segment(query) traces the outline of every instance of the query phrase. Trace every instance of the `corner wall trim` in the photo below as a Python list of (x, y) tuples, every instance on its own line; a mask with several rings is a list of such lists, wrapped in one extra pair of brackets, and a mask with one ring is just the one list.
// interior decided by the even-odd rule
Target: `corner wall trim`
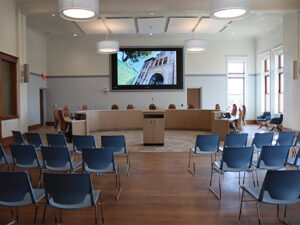
[(41, 128), (42, 127), (41, 124), (34, 124), (36, 125), (32, 125), (28, 126), (28, 131), (30, 131)]

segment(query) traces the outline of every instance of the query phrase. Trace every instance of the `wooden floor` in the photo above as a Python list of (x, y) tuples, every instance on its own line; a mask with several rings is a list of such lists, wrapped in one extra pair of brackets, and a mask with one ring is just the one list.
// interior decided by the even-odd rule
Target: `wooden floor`
[[(217, 225), (234, 224), (238, 224), (238, 216), (240, 200), (240, 194), (238, 186), (238, 176), (234, 174), (226, 174), (223, 181), (223, 198), (220, 202), (210, 193), (209, 189), (210, 167), (210, 157), (205, 157), (197, 158), (196, 174), (193, 176), (187, 172), (188, 153), (131, 153), (132, 170), (128, 178), (125, 173), (125, 158), (117, 158), (120, 166), (121, 178), (123, 189), (119, 200), (114, 200), (114, 176), (109, 174), (101, 176), (92, 176), (94, 187), (99, 188), (103, 191), (105, 225), (133, 225), (137, 224), (142, 225), (147, 225), (154, 224), (159, 225), (170, 224), (174, 225), (213, 224)], [(63, 224), (94, 224), (94, 208), (75, 211), (63, 211)], [(276, 218), (276, 207), (263, 204), (261, 208), (262, 214), (262, 220), (263, 224), (280, 224)], [(257, 224), (256, 210), (255, 203), (245, 203), (242, 220), (243, 224)], [(30, 206), (19, 209), (20, 219), (19, 224), (32, 224), (34, 215), (34, 206)], [(289, 221), (295, 224), (300, 224), (300, 204), (289, 207), (288, 215)], [(9, 209), (0, 206), (0, 224), (5, 224), (9, 222), (10, 218)], [(53, 209), (48, 208), (46, 220), (46, 224), (54, 224)], [(38, 213), (38, 224), (41, 224), (43, 207), (42, 203)], [(35, 173), (34, 183), (35, 185), (38, 173)], [(250, 178), (246, 177), (246, 182), (250, 184)], [(259, 178), (263, 179), (264, 173), (261, 173)], [(215, 183), (218, 179), (214, 179)]]

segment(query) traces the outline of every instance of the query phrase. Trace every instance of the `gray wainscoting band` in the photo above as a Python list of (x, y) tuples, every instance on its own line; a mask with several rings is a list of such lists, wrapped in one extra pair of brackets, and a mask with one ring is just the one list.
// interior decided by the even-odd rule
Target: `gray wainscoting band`
[(35, 72), (30, 72), (30, 75), (41, 77), (42, 77), (42, 74), (34, 73)]
[(75, 75), (71, 75), (55, 76), (57, 75), (53, 76), (49, 75), (48, 77), (47, 75), (47, 79), (56, 78), (106, 78), (111, 76), (109, 75), (79, 75), (73, 76)]
[(248, 76), (258, 76), (260, 74), (248, 74)]
[(186, 74), (185, 77), (224, 77), (227, 75), (225, 74)]

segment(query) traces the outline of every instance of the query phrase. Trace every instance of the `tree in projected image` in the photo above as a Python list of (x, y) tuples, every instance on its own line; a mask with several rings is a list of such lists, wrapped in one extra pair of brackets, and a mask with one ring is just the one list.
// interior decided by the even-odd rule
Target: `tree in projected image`
[(140, 58), (144, 58), (152, 54), (152, 51), (123, 51), (123, 55), (122, 58), (123, 62), (126, 62), (130, 58), (133, 63), (138, 62)]

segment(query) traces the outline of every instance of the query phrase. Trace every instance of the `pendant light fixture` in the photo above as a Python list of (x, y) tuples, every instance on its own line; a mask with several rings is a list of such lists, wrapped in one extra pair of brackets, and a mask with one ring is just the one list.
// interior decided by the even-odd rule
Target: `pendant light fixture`
[(186, 40), (184, 44), (184, 49), (186, 53), (198, 53), (203, 52), (206, 48), (207, 44), (205, 40), (196, 39), (192, 39), (190, 40)]
[(231, 19), (238, 18), (247, 14), (250, 9), (250, 0), (211, 0), (210, 2), (210, 6), (211, 16), (221, 19)]
[(114, 40), (105, 40), (97, 42), (97, 52), (99, 53), (106, 54), (110, 54), (117, 53), (119, 50), (119, 42)]
[(99, 14), (99, 0), (59, 0), (58, 5), (60, 16), (64, 19), (74, 21), (89, 21), (97, 18)]

